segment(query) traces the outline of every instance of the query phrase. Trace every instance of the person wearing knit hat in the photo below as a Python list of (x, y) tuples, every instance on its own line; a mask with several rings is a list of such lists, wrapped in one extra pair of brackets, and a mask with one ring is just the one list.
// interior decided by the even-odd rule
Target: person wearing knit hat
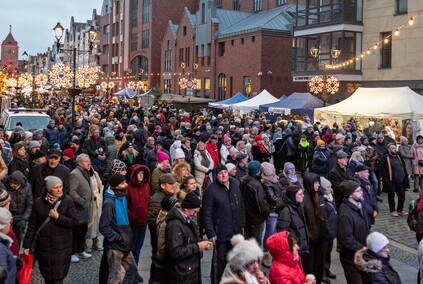
[(219, 163), (216, 168), (215, 171), (217, 176), (218, 175), (219, 175), (220, 172), (224, 171), (228, 171), (227, 167), (223, 164), (221, 163)]
[(168, 155), (164, 152), (160, 150), (158, 150), (157, 153), (157, 159), (158, 163), (163, 163), (164, 161), (168, 161), (169, 163), (169, 155)]
[(114, 159), (111, 164), (110, 174), (113, 175), (117, 173), (119, 173), (124, 176), (126, 176), (127, 172), (127, 168), (124, 162), (118, 159)]
[[(172, 253), (168, 254), (167, 260), (169, 264), (168, 269), (166, 273), (169, 280), (167, 283), (196, 283), (201, 276), (200, 271), (200, 256), (202, 252), (211, 248), (213, 244), (209, 241), (204, 241), (200, 239), (195, 225), (190, 224), (199, 211), (201, 204), (200, 198), (193, 192), (188, 192), (179, 206), (175, 206), (168, 214), (166, 218), (165, 239), (165, 246), (167, 251)], [(182, 270), (178, 267), (189, 267), (190, 269), (186, 270)], [(173, 237), (178, 235), (178, 238)]]
[(318, 141), (317, 139), (316, 145), (313, 156), (312, 157), (312, 168), (311, 172), (318, 174), (318, 175), (327, 177), (328, 175), (328, 163), (329, 153), (327, 149), (326, 148), (326, 144), (323, 140), (319, 139)]
[[(398, 152), (403, 159), (407, 173), (408, 173), (408, 178), (411, 179), (413, 175), (413, 162), (415, 158), (412, 160), (413, 155), (412, 152), (412, 146), (407, 138), (401, 135), (400, 140), (400, 144), (398, 148)], [(413, 192), (418, 192), (420, 180), (419, 178), (419, 181), (414, 182), (414, 188)], [(422, 179), (422, 187), (423, 185), (423, 177)], [(416, 143), (418, 146), (417, 142)]]
[(231, 163), (228, 163), (225, 165), (227, 169), (230, 176), (230, 177), (235, 178), (237, 179), (238, 177), (236, 175), (237, 168), (236, 165), (235, 165)]
[(366, 239), (370, 232), (370, 226), (365, 215), (366, 214), (364, 206), (362, 206), (363, 196), (363, 192), (360, 186), (355, 181), (346, 180), (341, 183), (341, 187), (344, 192), (345, 197), (339, 209), (338, 216), (337, 241), (340, 247), (340, 258), (342, 266), (344, 269), (344, 274), (348, 284), (362, 283), (362, 276), (359, 269), (354, 265), (354, 254), (366, 245)]
[[(35, 218), (30, 218), (27, 231), (22, 245), (24, 254), (35, 253), (39, 264), (41, 275), (43, 276), (45, 283), (63, 283), (63, 279), (67, 276), (71, 261), (73, 233), (73, 227), (78, 224), (74, 205), (69, 195), (63, 193), (63, 181), (58, 177), (50, 175), (44, 179), (47, 191), (43, 192), (42, 197), (36, 199), (30, 216)], [(47, 216), (51, 219), (39, 233), (38, 237), (36, 237), (42, 222), (37, 220), (45, 220)], [(53, 234), (48, 232), (56, 232)]]
[(156, 193), (159, 189), (160, 187), (159, 176), (160, 178), (163, 174), (167, 174), (171, 172), (171, 168), (169, 159), (169, 155), (162, 151), (162, 150), (158, 149), (157, 152), (157, 156), (158, 162), (152, 173), (151, 181), (152, 185), (151, 190), (152, 190), (152, 194)]
[(270, 212), (270, 207), (267, 201), (265, 190), (260, 180), (261, 166), (260, 162), (253, 160), (247, 165), (248, 175), (242, 178), (240, 182), (240, 188), (243, 193), (243, 198), (246, 217), (246, 223), (244, 228), (245, 236), (248, 238), (255, 238), (260, 245), (264, 228), (263, 224)]
[(185, 155), (184, 151), (180, 148), (178, 148), (175, 150), (174, 159), (174, 163), (185, 162)]
[(10, 195), (7, 190), (0, 188), (0, 207), (9, 208), (11, 199)]
[(2, 276), (2, 283), (16, 283), (16, 262), (14, 257), (10, 248), (11, 248), (13, 242), (12, 238), (8, 236), (11, 230), (11, 224), (13, 219), (11, 214), (8, 209), (0, 208), (0, 251), (2, 258), (4, 261), (2, 262), (3, 270), (7, 275)]
[(232, 237), (231, 242), (233, 248), (228, 254), (228, 263), (223, 274), (221, 283), (270, 283), (264, 274), (260, 269), (260, 261), (263, 256), (263, 253), (260, 247), (254, 239), (245, 240), (243, 236), (239, 234)]
[(40, 143), (37, 141), (31, 141), (30, 143), (29, 141), (28, 148), (30, 153), (34, 154), (36, 150), (40, 149), (41, 147)]
[(368, 235), (366, 240), (367, 248), (365, 247), (356, 252), (354, 259), (355, 264), (362, 273), (363, 283), (402, 283), (399, 275), (390, 264), (389, 251), (389, 240), (382, 234), (378, 232), (373, 232)]
[(319, 146), (324, 145), (326, 144), (323, 140), (319, 139), (317, 142), (317, 147), (321, 147)]
[[(136, 267), (132, 260), (133, 259), (132, 250), (133, 246), (132, 237), (132, 233), (129, 221), (128, 213), (128, 209), (126, 197), (128, 189), (128, 185), (123, 175), (116, 173), (111, 177), (109, 182), (110, 186), (104, 193), (104, 200), (100, 222), (100, 232), (104, 237), (103, 245), (104, 247), (103, 258), (107, 258), (107, 262), (101, 262), (100, 267), (100, 271), (105, 271), (106, 267), (103, 267), (108, 263), (117, 265), (110, 265), (108, 269), (108, 280), (104, 276), (100, 276), (99, 282), (115, 283), (119, 283), (121, 279), (121, 267), (123, 266), (127, 272), (132, 271), (136, 271)], [(113, 251), (117, 251), (114, 253), (109, 253)]]

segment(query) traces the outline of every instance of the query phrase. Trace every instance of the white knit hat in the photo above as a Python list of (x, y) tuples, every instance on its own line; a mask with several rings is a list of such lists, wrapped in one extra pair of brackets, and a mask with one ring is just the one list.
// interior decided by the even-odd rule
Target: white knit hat
[(185, 158), (185, 155), (182, 149), (181, 148), (177, 148), (175, 151), (174, 159)]
[(385, 247), (389, 244), (389, 240), (382, 234), (378, 232), (373, 232), (367, 236), (366, 242), (368, 249), (372, 251), (374, 253), (378, 253)]
[(228, 163), (225, 165), (228, 171), (229, 172), (233, 170), (235, 167), (236, 169), (236, 165), (235, 165), (231, 163)]
[(0, 207), (0, 230), (4, 229), (11, 221), (12, 220), (12, 216), (9, 210), (2, 207)]
[(254, 238), (247, 240), (246, 241), (242, 235), (239, 234), (232, 237), (231, 242), (233, 246), (234, 246), (232, 250), (228, 253), (227, 258), (228, 263), (234, 271), (241, 271), (245, 270), (245, 266), (255, 260), (259, 260), (263, 257), (263, 253), (257, 242)]

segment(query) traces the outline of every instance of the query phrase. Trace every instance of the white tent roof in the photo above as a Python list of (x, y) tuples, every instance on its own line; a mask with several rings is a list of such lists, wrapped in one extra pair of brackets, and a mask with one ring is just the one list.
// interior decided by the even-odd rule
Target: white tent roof
[(387, 117), (409, 119), (423, 119), (423, 97), (410, 89), (409, 87), (387, 88), (366, 88), (360, 87), (350, 97), (339, 103), (326, 107), (314, 109), (316, 118), (320, 114), (348, 116), (367, 117)]
[(261, 93), (254, 97), (246, 101), (242, 102), (232, 105), (232, 108), (236, 110), (252, 111), (257, 110), (259, 109), (259, 105), (267, 104), (279, 101), (280, 100), (271, 95), (265, 88)]

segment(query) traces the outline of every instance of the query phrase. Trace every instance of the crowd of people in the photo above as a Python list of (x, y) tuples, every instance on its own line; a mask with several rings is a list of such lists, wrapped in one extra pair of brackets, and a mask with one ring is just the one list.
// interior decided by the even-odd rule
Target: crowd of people
[[(331, 254), (336, 244), (347, 283), (400, 283), (400, 278), (389, 263), (388, 238), (377, 232), (370, 233), (371, 226), (377, 221), (379, 196), (383, 190), (387, 193), (391, 218), (408, 215), (404, 208), (405, 192), (410, 186), (409, 179), (414, 178), (414, 191), (423, 190), (423, 137), (418, 135), (414, 142), (401, 136), (398, 143), (385, 131), (371, 133), (367, 128), (360, 131), (353, 118), (341, 127), (310, 123), (310, 119), (268, 121), (259, 114), (238, 116), (230, 112), (173, 110), (169, 107), (146, 109), (127, 105), (101, 102), (88, 102), (79, 104), (74, 122), (68, 110), (57, 105), (48, 107), (51, 119), (45, 129), (27, 132), (19, 122), (7, 141), (4, 130), (0, 129), (0, 207), (0, 264), (7, 272), (7, 283), (14, 283), (19, 266), (9, 260), (22, 254), (34, 254), (46, 283), (63, 283), (71, 264), (91, 259), (93, 250), (103, 251), (99, 272), (99, 283), (138, 283), (144, 281), (137, 269), (148, 228), (152, 247), (149, 283), (201, 283), (201, 276), (210, 274), (213, 283), (328, 283), (337, 276), (331, 271)], [(201, 269), (201, 258), (205, 250), (214, 250), (210, 273)], [(267, 277), (261, 270), (261, 265), (270, 268)]]

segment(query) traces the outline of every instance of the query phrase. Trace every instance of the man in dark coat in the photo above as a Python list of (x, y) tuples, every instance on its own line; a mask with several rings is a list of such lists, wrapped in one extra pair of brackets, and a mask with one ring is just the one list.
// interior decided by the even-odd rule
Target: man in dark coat
[(168, 214), (166, 218), (165, 244), (167, 253), (169, 259), (167, 271), (170, 272), (166, 283), (201, 283), (200, 260), (202, 256), (202, 252), (212, 247), (212, 243), (208, 241), (201, 241), (197, 224), (192, 219), (196, 216), (200, 209), (201, 203), (200, 199), (194, 192), (190, 192), (185, 197), (179, 206), (175, 206)]
[(246, 217), (245, 232), (246, 239), (255, 238), (259, 245), (261, 246), (264, 227), (264, 222), (271, 211), (268, 203), (267, 202), (266, 193), (262, 184), (260, 181), (261, 175), (261, 163), (253, 159), (248, 165), (248, 175), (241, 179), (240, 183), (240, 187), (242, 194)]
[(72, 262), (78, 262), (80, 258), (85, 259), (91, 258), (91, 254), (84, 252), (85, 238), (88, 229), (88, 225), (91, 221), (92, 217), (91, 215), (94, 199), (94, 195), (91, 186), (89, 171), (91, 167), (90, 157), (86, 154), (82, 154), (77, 157), (76, 161), (78, 166), (70, 174), (70, 196), (74, 203), (77, 215), (78, 225), (74, 227), (73, 232), (74, 237), (73, 240), (73, 249)]
[(358, 165), (355, 170), (355, 175), (353, 180), (359, 184), (363, 191), (364, 195), (364, 199), (362, 204), (365, 208), (367, 213), (366, 217), (369, 225), (370, 226), (375, 223), (375, 219), (378, 215), (378, 206), (375, 195), (372, 188), (369, 178), (370, 174), (369, 172), (369, 168), (363, 165)]
[(60, 135), (59, 131), (55, 127), (55, 122), (52, 118), (49, 122), (49, 123), (45, 129), (43, 131), (43, 135), (46, 139), (51, 148), (56, 143), (60, 143)]
[[(382, 159), (381, 168), (381, 172), (383, 183), (384, 191), (388, 193), (388, 200), (391, 216), (396, 217), (400, 215), (404, 216), (408, 215), (408, 211), (404, 210), (405, 194), (404, 182), (408, 183), (407, 172), (405, 168), (405, 163), (397, 152), (395, 143), (388, 145), (388, 152)], [(397, 209), (395, 207), (395, 193), (398, 197)]]
[(47, 162), (35, 165), (31, 174), (30, 181), (32, 187), (33, 197), (35, 201), (39, 197), (44, 193), (46, 186), (45, 180), (44, 179), (48, 176), (54, 176), (58, 177), (62, 180), (63, 184), (63, 188), (64, 194), (69, 194), (69, 182), (70, 170), (64, 165), (60, 163), (61, 158), (61, 154), (60, 150), (54, 149), (50, 149), (47, 155)]
[(337, 154), (337, 162), (335, 166), (329, 173), (328, 179), (331, 183), (333, 189), (335, 202), (338, 210), (342, 202), (344, 195), (340, 185), (342, 182), (349, 179), (347, 173), (348, 155), (344, 152), (342, 152)]
[(366, 238), (370, 232), (365, 209), (362, 205), (363, 199), (363, 192), (360, 186), (354, 181), (347, 180), (341, 183), (341, 189), (343, 190), (345, 198), (339, 209), (337, 238), (340, 248), (340, 258), (341, 264), (344, 270), (345, 278), (348, 284), (359, 284), (363, 283), (361, 273), (354, 263), (354, 254), (366, 245)]
[(239, 187), (239, 183), (234, 179), (230, 178), (226, 166), (222, 164), (218, 164), (216, 168), (216, 180), (206, 188), (203, 196), (202, 206), (204, 226), (208, 239), (213, 242), (216, 248), (218, 259), (218, 280), (220, 280), (226, 265), (226, 256), (232, 247), (230, 240), (234, 235), (242, 233), (242, 229), (245, 223), (244, 216), (244, 211), (241, 193)]

